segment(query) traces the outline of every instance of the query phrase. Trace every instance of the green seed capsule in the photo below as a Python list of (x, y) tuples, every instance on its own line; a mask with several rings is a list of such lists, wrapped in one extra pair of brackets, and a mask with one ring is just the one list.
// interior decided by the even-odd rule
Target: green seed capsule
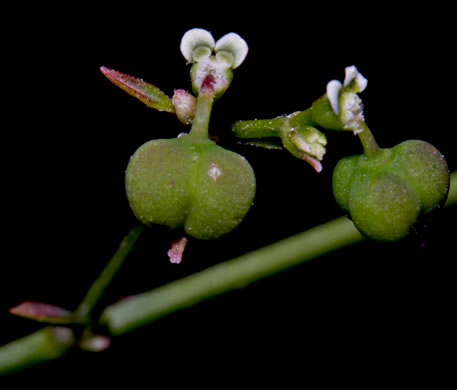
[(446, 199), (449, 187), (449, 173), (446, 162), (438, 150), (428, 143), (416, 140), (411, 140), (402, 143), (391, 149), (381, 149), (376, 156), (361, 155), (343, 158), (335, 168), (333, 176), (333, 188), (335, 199), (342, 209), (347, 212), (360, 232), (370, 238), (381, 241), (394, 241), (405, 237), (417, 221), (420, 215), (428, 213), (442, 204)]
[(198, 139), (185, 135), (176, 139), (160, 139), (147, 142), (136, 151), (129, 162), (126, 173), (126, 192), (131, 207), (136, 217), (146, 225), (159, 224), (174, 228), (184, 228), (188, 235), (201, 239), (214, 239), (233, 230), (243, 219), (253, 202), (256, 187), (254, 172), (246, 159), (236, 153), (226, 150), (207, 139)]
[(450, 179), (448, 167), (442, 154), (433, 146), (426, 142), (418, 140), (410, 140), (402, 143), (393, 148), (394, 155), (392, 169), (398, 169), (402, 176), (416, 192), (421, 202), (421, 206), (424, 213), (428, 213), (446, 199), (449, 188), (449, 181)]

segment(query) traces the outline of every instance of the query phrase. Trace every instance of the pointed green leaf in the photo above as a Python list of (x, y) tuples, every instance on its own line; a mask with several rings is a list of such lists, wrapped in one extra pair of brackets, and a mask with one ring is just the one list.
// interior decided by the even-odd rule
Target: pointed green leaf
[(175, 109), (170, 98), (166, 95), (158, 88), (153, 85), (135, 77), (102, 66), (100, 69), (103, 74), (113, 83), (128, 93), (141, 101), (149, 107), (162, 111), (174, 113)]
[(44, 322), (52, 324), (66, 324), (74, 322), (73, 314), (69, 311), (60, 307), (41, 302), (26, 301), (8, 310), (10, 313), (16, 315), (41, 322)]

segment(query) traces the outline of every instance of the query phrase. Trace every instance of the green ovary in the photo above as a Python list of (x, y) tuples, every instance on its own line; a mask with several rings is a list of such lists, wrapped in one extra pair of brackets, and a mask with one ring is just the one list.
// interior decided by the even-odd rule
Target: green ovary
[(126, 192), (131, 207), (136, 217), (147, 225), (157, 224), (175, 228), (182, 228), (191, 236), (201, 239), (213, 239), (231, 231), (241, 222), (252, 204), (255, 193), (255, 176), (249, 163), (241, 156), (218, 146), (210, 140), (193, 140), (187, 136), (175, 139), (150, 141), (140, 147), (131, 158), (126, 173)]
[(440, 206), (446, 199), (449, 188), (449, 174), (446, 162), (437, 149), (425, 141), (410, 140), (402, 143), (391, 149), (382, 149), (373, 157), (363, 155), (348, 157), (341, 159), (335, 168), (333, 176), (333, 190), (336, 201), (340, 206), (350, 217), (359, 231), (367, 237), (381, 241), (394, 241), (405, 237), (418, 220), (420, 215), (428, 213)]
[(370, 238), (381, 241), (395, 241), (407, 235), (411, 227), (418, 217), (420, 210), (420, 203), (412, 189), (403, 183), (399, 177), (389, 174), (374, 175), (368, 175), (354, 182), (349, 199), (349, 208), (351, 217), (356, 227), (365, 235)]

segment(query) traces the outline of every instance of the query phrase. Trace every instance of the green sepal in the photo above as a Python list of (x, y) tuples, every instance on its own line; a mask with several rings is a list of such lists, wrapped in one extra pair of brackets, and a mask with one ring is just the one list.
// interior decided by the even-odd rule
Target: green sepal
[(175, 113), (175, 109), (170, 98), (158, 88), (140, 79), (118, 71), (107, 68), (103, 66), (100, 69), (103, 74), (113, 83), (132, 96), (134, 96), (149, 107), (162, 111), (173, 113)]

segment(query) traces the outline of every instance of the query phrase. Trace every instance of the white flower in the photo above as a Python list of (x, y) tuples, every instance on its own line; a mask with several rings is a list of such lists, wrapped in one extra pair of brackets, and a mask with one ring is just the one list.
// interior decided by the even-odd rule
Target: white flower
[(248, 52), (248, 44), (237, 34), (232, 32), (225, 35), (216, 42), (209, 31), (199, 28), (195, 28), (186, 32), (182, 38), (180, 48), (183, 55), (188, 62), (193, 64), (191, 71), (191, 76), (193, 89), (196, 94), (200, 93), (204, 80), (208, 80), (206, 76), (210, 76), (213, 81), (213, 88), (216, 93), (216, 98), (220, 97), (227, 89), (231, 82), (233, 77), (232, 70), (238, 67), (244, 60)]
[(353, 130), (355, 134), (363, 131), (364, 127), (363, 105), (361, 100), (356, 94), (363, 91), (367, 86), (368, 81), (364, 76), (360, 74), (355, 66), (345, 67), (345, 79), (343, 84), (336, 80), (331, 80), (327, 85), (326, 93), (332, 109), (335, 115), (339, 116), (345, 129)]
[(220, 63), (224, 63), (226, 67), (233, 69), (237, 68), (243, 62), (247, 55), (248, 51), (248, 46), (244, 39), (237, 34), (232, 32), (225, 35), (216, 42), (209, 31), (199, 28), (194, 28), (186, 32), (182, 38), (180, 48), (183, 55), (189, 63), (198, 62), (206, 57), (210, 57), (213, 51), (215, 52), (216, 61)]

